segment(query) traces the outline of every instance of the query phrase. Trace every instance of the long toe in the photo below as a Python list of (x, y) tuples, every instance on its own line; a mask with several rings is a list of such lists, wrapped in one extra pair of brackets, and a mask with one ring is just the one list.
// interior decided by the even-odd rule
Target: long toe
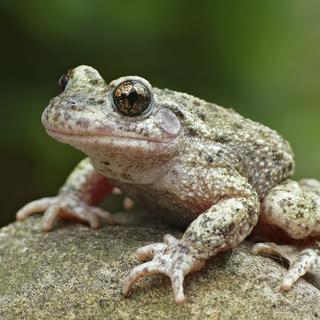
[(53, 230), (54, 224), (58, 218), (59, 212), (60, 212), (60, 208), (57, 206), (54, 205), (50, 207), (45, 211), (42, 222), (42, 230), (46, 232)]
[(162, 243), (152, 243), (154, 244), (147, 245), (137, 249), (136, 254), (138, 257), (141, 262), (142, 260), (142, 262), (154, 257), (155, 255), (156, 254), (163, 251), (166, 247), (166, 245)]
[(170, 276), (170, 277), (172, 284), (172, 288), (175, 300), (175, 301), (177, 304), (181, 304), (185, 302), (185, 298), (183, 286), (184, 278), (184, 276), (182, 272), (177, 272)]
[(131, 273), (125, 281), (123, 286), (123, 290), (122, 290), (124, 295), (127, 296), (130, 294), (131, 289), (135, 282), (136, 282), (142, 277), (146, 275), (157, 273), (162, 273), (162, 272), (159, 268), (159, 267), (154, 261), (150, 261), (142, 264), (132, 269)]
[(299, 278), (303, 276), (308, 272), (312, 271), (320, 267), (320, 258), (318, 254), (315, 250), (311, 249), (307, 249), (302, 251), (297, 255), (293, 261), (290, 261), (290, 267), (285, 277), (281, 286), (281, 289), (285, 290), (289, 290), (292, 286)]
[(45, 198), (37, 200), (31, 202), (27, 204), (19, 210), (16, 214), (16, 219), (19, 220), (23, 220), (27, 218), (27, 217), (36, 213), (42, 212), (47, 210), (54, 202), (54, 198)]

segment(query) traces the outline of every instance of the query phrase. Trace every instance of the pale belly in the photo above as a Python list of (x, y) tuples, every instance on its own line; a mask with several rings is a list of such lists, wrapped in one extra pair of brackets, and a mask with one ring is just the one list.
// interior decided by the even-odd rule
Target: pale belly
[(125, 184), (114, 182), (113, 183), (117, 186), (136, 203), (145, 209), (153, 215), (158, 219), (171, 226), (176, 227), (180, 229), (186, 229), (191, 222), (196, 219), (201, 212), (194, 212), (185, 204), (178, 198), (175, 195), (168, 192), (159, 194), (159, 191), (155, 190), (150, 190), (150, 186), (139, 186), (137, 187), (130, 184)]

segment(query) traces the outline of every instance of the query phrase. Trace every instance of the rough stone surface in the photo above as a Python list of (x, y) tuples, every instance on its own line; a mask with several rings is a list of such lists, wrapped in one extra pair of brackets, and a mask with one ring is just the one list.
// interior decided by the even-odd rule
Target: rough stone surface
[(64, 224), (49, 234), (43, 234), (40, 230), (40, 217), (33, 217), (24, 222), (15, 223), (3, 228), (0, 232), (0, 319), (238, 319), (296, 319), (303, 320), (320, 319), (320, 291), (302, 278), (289, 293), (279, 293), (279, 285), (286, 269), (280, 264), (270, 258), (252, 256), (249, 252), (251, 243), (244, 243), (232, 252), (222, 254), (210, 260), (202, 271), (188, 276), (185, 281), (186, 304), (181, 306), (175, 305), (170, 287), (170, 280), (160, 274), (143, 279), (135, 286), (131, 298), (124, 298), (121, 293), (122, 282), (132, 267), (138, 264), (134, 251), (141, 245), (161, 240), (163, 235), (169, 232), (179, 237), (179, 233), (160, 225), (141, 225), (105, 227), (97, 231), (81, 225)]

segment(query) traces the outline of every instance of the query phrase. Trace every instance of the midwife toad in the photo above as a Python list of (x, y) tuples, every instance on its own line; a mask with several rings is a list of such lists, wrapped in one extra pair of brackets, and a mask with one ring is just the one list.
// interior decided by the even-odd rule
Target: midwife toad
[[(206, 260), (219, 252), (234, 248), (247, 237), (258, 222), (267, 229), (274, 226), (293, 239), (311, 239), (320, 235), (320, 181), (310, 179), (297, 182), (289, 179), (294, 170), (293, 154), (287, 141), (274, 131), (260, 124), (244, 118), (235, 112), (186, 94), (164, 89), (152, 88), (147, 80), (134, 76), (122, 77), (107, 85), (97, 71), (89, 66), (80, 66), (66, 73), (59, 81), (63, 91), (49, 103), (42, 116), (42, 122), (48, 134), (60, 142), (67, 143), (84, 152), (89, 157), (82, 161), (71, 174), (57, 196), (34, 201), (28, 204), (16, 214), (19, 221), (36, 212), (45, 211), (42, 230), (51, 231), (57, 218), (76, 218), (89, 223), (92, 228), (97, 228), (102, 219), (112, 224), (111, 214), (95, 206), (116, 187), (149, 211), (154, 213), (170, 224), (187, 229), (180, 240), (166, 234), (163, 243), (150, 244), (137, 250), (137, 255), (144, 263), (134, 268), (124, 284), (123, 293), (128, 296), (134, 283), (142, 276), (155, 273), (163, 273), (170, 277), (176, 303), (184, 303), (183, 283), (185, 275), (202, 268)], [(306, 272), (320, 272), (320, 259), (317, 249), (312, 249), (309, 241), (309, 247), (299, 248), (292, 245), (277, 245), (273, 243), (258, 243), (253, 248), (254, 253), (276, 254), (290, 260), (290, 268), (282, 284), (282, 289), (287, 290)]]

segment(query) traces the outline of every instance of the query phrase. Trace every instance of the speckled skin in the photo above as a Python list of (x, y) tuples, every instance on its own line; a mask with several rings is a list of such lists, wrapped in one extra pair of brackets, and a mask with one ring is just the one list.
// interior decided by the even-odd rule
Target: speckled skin
[[(99, 226), (99, 220), (105, 219), (112, 224), (112, 216), (95, 206), (115, 187), (143, 206), (169, 223), (187, 230), (180, 240), (167, 234), (163, 243), (150, 244), (137, 250), (140, 261), (150, 260), (133, 269), (123, 287), (124, 294), (128, 295), (134, 283), (143, 275), (162, 272), (170, 277), (176, 303), (184, 303), (183, 282), (185, 274), (201, 269), (208, 258), (220, 252), (236, 246), (248, 236), (258, 221), (258, 216), (267, 225), (273, 225), (283, 230), (294, 239), (320, 236), (320, 182), (313, 180), (304, 180), (298, 183), (288, 179), (293, 174), (294, 166), (293, 154), (288, 143), (276, 132), (260, 124), (244, 118), (232, 110), (209, 103), (188, 94), (154, 88), (145, 80), (139, 77), (122, 77), (107, 85), (96, 70), (87, 66), (79, 66), (68, 73), (69, 80), (63, 92), (51, 100), (43, 114), (42, 121), (49, 135), (61, 142), (70, 144), (90, 156), (79, 164), (60, 191), (57, 197), (38, 200), (28, 204), (17, 213), (18, 219), (23, 219), (34, 212), (45, 211), (43, 230), (51, 230), (56, 217), (72, 217), (86, 221), (94, 228)], [(320, 259), (315, 249), (300, 251), (290, 246), (278, 246), (272, 243), (254, 245), (253, 253), (263, 252), (280, 255), (290, 260), (291, 267), (281, 288), (288, 289), (306, 271), (319, 271)], [(125, 80), (137, 80), (149, 89), (151, 96), (150, 105), (145, 112), (134, 117), (121, 114), (117, 109), (112, 98), (113, 90)]]

